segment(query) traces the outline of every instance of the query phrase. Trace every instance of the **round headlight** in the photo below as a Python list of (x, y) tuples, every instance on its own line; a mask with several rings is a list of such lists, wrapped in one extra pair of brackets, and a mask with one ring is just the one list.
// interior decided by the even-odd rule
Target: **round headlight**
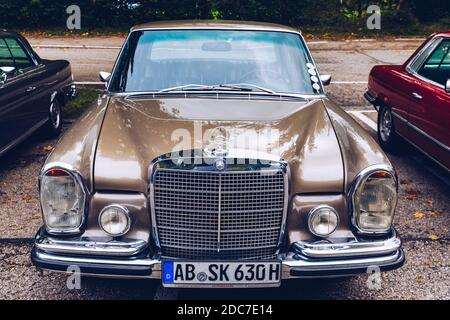
[(331, 207), (327, 206), (320, 206), (311, 210), (309, 214), (308, 221), (308, 225), (311, 232), (315, 235), (320, 237), (324, 237), (328, 236), (334, 232), (337, 228), (339, 223), (339, 217), (335, 209)]
[(76, 232), (83, 222), (84, 209), (86, 196), (81, 182), (77, 180), (73, 174), (63, 169), (55, 168), (47, 171), (42, 177), (40, 183), (40, 197), (44, 220), (47, 230), (52, 233)]
[(391, 228), (392, 223), (397, 202), (397, 187), (396, 180), (390, 172), (380, 170), (369, 174), (361, 181), (356, 189), (353, 197), (354, 213), (354, 222), (361, 231), (371, 233), (383, 233), (388, 232)]
[(104, 231), (110, 235), (115, 236), (121, 236), (125, 234), (129, 231), (130, 227), (130, 217), (127, 209), (121, 206), (113, 205), (108, 207), (104, 208), (100, 214), (99, 221), (100, 226)]

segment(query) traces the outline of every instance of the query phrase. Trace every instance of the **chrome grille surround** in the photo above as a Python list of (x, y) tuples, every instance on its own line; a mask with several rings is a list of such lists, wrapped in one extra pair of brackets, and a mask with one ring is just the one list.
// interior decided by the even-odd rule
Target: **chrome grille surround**
[(149, 174), (150, 178), (150, 205), (152, 217), (153, 237), (160, 254), (163, 258), (197, 260), (238, 260), (275, 259), (279, 254), (285, 230), (288, 199), (288, 167), (284, 161), (266, 161), (225, 159), (230, 164), (225, 171), (217, 171), (212, 164), (216, 159), (180, 158), (160, 158), (152, 163)]

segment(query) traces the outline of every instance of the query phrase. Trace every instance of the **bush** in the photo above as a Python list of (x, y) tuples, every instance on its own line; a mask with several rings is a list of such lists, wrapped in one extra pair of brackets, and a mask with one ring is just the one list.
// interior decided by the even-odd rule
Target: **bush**
[(65, 9), (72, 4), (80, 5), (82, 17), (82, 30), (88, 30), (104, 28), (125, 30), (131, 26), (139, 23), (158, 20), (211, 19), (252, 20), (280, 23), (304, 29), (334, 32), (367, 32), (365, 25), (367, 16), (365, 11), (370, 4), (377, 4), (382, 8), (383, 16), (383, 32), (389, 31), (396, 32), (398, 28), (404, 28), (415, 25), (417, 21), (426, 22), (435, 22), (450, 15), (450, 1), (446, 0), (366, 0), (247, 0), (94, 0), (0, 0), (1, 27), (17, 29), (35, 29), (54, 28), (65, 29), (67, 16)]

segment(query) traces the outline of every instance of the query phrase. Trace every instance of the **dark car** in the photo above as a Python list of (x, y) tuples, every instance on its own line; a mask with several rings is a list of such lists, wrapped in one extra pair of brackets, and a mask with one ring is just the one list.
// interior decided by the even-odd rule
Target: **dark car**
[(369, 88), (365, 96), (379, 110), (378, 123), (378, 135), (381, 146), (386, 149), (393, 150), (397, 148), (401, 137), (409, 142), (447, 170), (450, 171), (450, 32), (432, 35), (402, 66), (375, 66), (371, 72), (369, 79)]
[(64, 60), (52, 61), (41, 59), (32, 48), (25, 38), (16, 33), (0, 30), (0, 156), (42, 127), (46, 130), (49, 135), (56, 136), (61, 132), (61, 109), (71, 91), (72, 77), (71, 68), (69, 62)]

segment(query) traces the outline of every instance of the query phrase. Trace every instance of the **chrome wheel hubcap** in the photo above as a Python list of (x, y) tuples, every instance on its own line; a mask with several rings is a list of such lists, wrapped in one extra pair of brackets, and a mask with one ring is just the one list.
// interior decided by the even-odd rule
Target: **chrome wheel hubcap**
[(380, 120), (380, 135), (383, 141), (386, 142), (388, 141), (391, 135), (392, 129), (392, 117), (391, 112), (387, 109), (385, 109)]
[(59, 127), (60, 125), (60, 117), (61, 115), (59, 106), (55, 103), (53, 101), (50, 107), (50, 118), (52, 125), (55, 129)]

